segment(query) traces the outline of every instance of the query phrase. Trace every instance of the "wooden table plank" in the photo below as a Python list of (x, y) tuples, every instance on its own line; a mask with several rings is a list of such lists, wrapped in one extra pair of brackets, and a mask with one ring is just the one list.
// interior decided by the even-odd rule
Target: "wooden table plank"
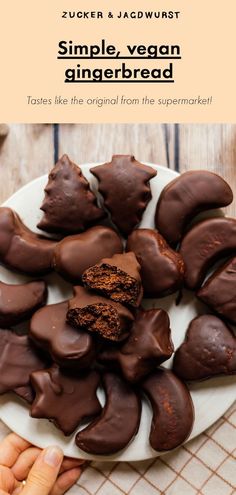
[[(236, 124), (182, 124), (178, 126), (179, 130), (179, 161), (180, 171), (185, 171), (191, 169), (207, 169), (220, 174), (228, 181), (233, 190), (235, 199), (236, 197)], [(226, 210), (228, 215), (236, 216), (236, 199), (234, 201)]]
[(62, 124), (59, 129), (59, 155), (66, 153), (77, 163), (96, 162), (100, 162), (110, 161), (112, 154), (134, 154), (137, 159), (141, 161), (148, 161), (168, 166), (167, 159), (166, 141), (164, 129), (164, 125), (156, 124), (82, 124), (73, 125)]
[(5, 140), (0, 143), (0, 203), (7, 199), (10, 195), (22, 186), (36, 177), (48, 172), (52, 167), (54, 160), (53, 125), (23, 124), (11, 124), (9, 127), (9, 133)]

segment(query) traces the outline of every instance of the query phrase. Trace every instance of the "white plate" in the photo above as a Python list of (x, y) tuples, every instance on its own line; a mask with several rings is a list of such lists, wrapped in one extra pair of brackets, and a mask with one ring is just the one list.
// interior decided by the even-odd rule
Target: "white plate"
[[(74, 442), (74, 435), (68, 438), (64, 437), (54, 425), (48, 421), (30, 418), (27, 406), (11, 394), (0, 397), (0, 417), (11, 429), (37, 446), (44, 447), (50, 444), (59, 444), (66, 455), (88, 459), (100, 459), (112, 461), (133, 461), (147, 459), (159, 455), (150, 446), (148, 440), (152, 415), (148, 402), (143, 401), (141, 424), (138, 434), (126, 449), (113, 456), (91, 456), (78, 449)], [(235, 377), (224, 377), (209, 380), (204, 382), (192, 385), (190, 389), (195, 409), (195, 422), (190, 439), (202, 432), (222, 416), (236, 398), (236, 382)], [(186, 291), (180, 304), (176, 307), (175, 302), (176, 294), (163, 299), (147, 301), (146, 307), (154, 306), (167, 309), (171, 320), (172, 336), (175, 348), (182, 342), (189, 323), (196, 315), (205, 311), (204, 306), (200, 304), (192, 294)], [(44, 195), (43, 190), (47, 180), (47, 175), (33, 181), (21, 189), (4, 203), (18, 212), (27, 226), (36, 231), (36, 225), (41, 215), (39, 208)], [(163, 167), (150, 164), (158, 170), (157, 176), (151, 180), (151, 186), (153, 198), (145, 211), (140, 227), (154, 228), (154, 213), (157, 199), (163, 187), (179, 174)], [(68, 298), (72, 295), (72, 288), (57, 275), (53, 274), (46, 277), (49, 284), (49, 303), (59, 302)], [(0, 279), (9, 283), (17, 283), (28, 278), (11, 272), (0, 266)], [(93, 189), (97, 187), (96, 179), (90, 174), (89, 169), (95, 164), (87, 164), (82, 167), (84, 173), (90, 182)], [(165, 364), (170, 367), (171, 360)]]

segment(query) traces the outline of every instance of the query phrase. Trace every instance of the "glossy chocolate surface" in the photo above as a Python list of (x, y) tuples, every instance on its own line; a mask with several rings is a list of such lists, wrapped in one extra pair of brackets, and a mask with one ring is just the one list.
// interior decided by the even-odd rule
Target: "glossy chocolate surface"
[(56, 245), (56, 242), (38, 235), (33, 232), (25, 226), (18, 215), (12, 209), (5, 207), (0, 207), (0, 262), (11, 269), (34, 276), (38, 275), (42, 275), (50, 271), (52, 262), (53, 252)]
[(66, 322), (66, 317), (68, 309), (68, 301), (60, 303), (46, 306), (35, 313), (31, 320), (30, 327), (30, 336), (34, 341), (38, 345), (50, 353), (54, 361), (66, 368), (79, 369), (88, 367), (93, 363), (95, 355), (95, 344), (91, 335), (86, 332), (74, 328)]
[(114, 230), (108, 227), (100, 226), (96, 226), (89, 229), (85, 232), (74, 236), (67, 237), (58, 243), (55, 249), (53, 259), (53, 267), (59, 274), (67, 280), (73, 283), (78, 283), (81, 279), (83, 273), (86, 269), (95, 264), (105, 257), (110, 257), (117, 253), (122, 253), (123, 249), (121, 238), (118, 235)]
[(229, 261), (212, 274), (198, 292), (197, 295), (201, 300), (217, 313), (221, 316), (226, 318), (236, 325), (236, 257), (235, 257)]
[(182, 255), (185, 265), (185, 274), (184, 279), (186, 287), (190, 289), (198, 289), (201, 285), (207, 273), (207, 270), (219, 259), (231, 253), (234, 253), (236, 249), (236, 219), (224, 217), (218, 217), (205, 220), (195, 225), (185, 236), (182, 241), (180, 248), (180, 254)]
[(79, 426), (80, 422), (86, 418), (94, 416), (100, 413), (101, 407), (96, 395), (96, 391), (99, 384), (100, 377), (98, 373), (94, 371), (84, 374), (77, 373), (73, 375), (59, 369), (58, 365), (55, 365), (46, 370), (36, 372), (31, 374), (31, 382), (36, 395), (31, 408), (31, 416), (37, 418), (46, 418), (53, 422), (66, 436), (72, 434), (75, 429)]
[(48, 182), (45, 188), (45, 197), (41, 209), (44, 213), (43, 217), (37, 227), (46, 231), (66, 234), (71, 233), (76, 233), (84, 230), (96, 222), (102, 219), (105, 215), (104, 211), (98, 207), (95, 195), (91, 190), (88, 181), (84, 176), (81, 169), (76, 164), (71, 161), (67, 155), (63, 155), (58, 161), (50, 173)]
[(149, 181), (158, 174), (156, 170), (139, 162), (131, 155), (114, 155), (111, 162), (90, 169), (91, 173), (95, 175), (99, 182), (99, 191), (102, 195), (104, 199), (104, 204), (111, 216), (112, 221), (125, 237), (138, 225), (141, 220), (144, 211), (152, 196)]
[(4, 330), (0, 329), (0, 394), (17, 389), (21, 387), (28, 387), (30, 384), (30, 375), (33, 371), (40, 370), (46, 367), (47, 361), (42, 359), (41, 355), (38, 354), (37, 350), (30, 340), (27, 335), (18, 335), (10, 330)]
[(150, 297), (157, 298), (166, 296), (175, 292), (181, 288), (183, 284), (184, 268), (184, 263), (181, 255), (170, 248), (163, 237), (157, 232), (151, 229), (137, 229), (132, 232), (127, 241), (126, 251), (133, 251), (135, 254), (141, 266), (141, 275), (144, 292), (144, 297)]
[(47, 288), (44, 281), (36, 281), (25, 284), (15, 285), (6, 284), (0, 281), (0, 325), (6, 328), (17, 324), (29, 318), (33, 313), (35, 311), (46, 302), (47, 292)]
[(190, 324), (187, 332), (185, 341), (176, 352), (174, 358), (173, 370), (179, 377), (185, 380), (203, 380), (218, 375), (228, 375), (236, 373), (236, 338), (232, 330), (221, 320), (217, 317), (209, 314), (195, 318)]
[(189, 222), (200, 212), (229, 205), (233, 199), (233, 194), (230, 187), (223, 178), (216, 174), (205, 170), (194, 170), (185, 172), (165, 186), (161, 193), (156, 207), (155, 220), (156, 227), (168, 242), (174, 246), (180, 241)]
[(153, 449), (160, 452), (174, 449), (183, 443), (187, 439), (191, 432), (194, 420), (194, 412), (193, 405), (189, 391), (185, 384), (176, 376), (171, 371), (163, 369), (158, 369), (144, 380), (142, 384), (142, 388), (150, 400), (153, 411), (153, 415), (149, 440)]
[(127, 446), (137, 432), (139, 427), (141, 412), (141, 402), (135, 391), (119, 376), (112, 373), (105, 373), (103, 377), (103, 383), (106, 395), (106, 402), (101, 414), (96, 420), (83, 430), (78, 433), (76, 437), (76, 443), (80, 449), (91, 454), (109, 455), (119, 451)]
[(99, 359), (102, 363), (110, 365), (118, 365), (121, 370), (123, 375), (127, 381), (136, 382), (140, 380), (146, 375), (155, 369), (159, 365), (171, 357), (174, 349), (171, 339), (171, 334), (170, 325), (168, 314), (163, 309), (152, 309), (148, 310), (139, 310), (131, 329), (130, 334), (128, 338), (123, 345), (119, 348), (105, 350), (99, 355)]

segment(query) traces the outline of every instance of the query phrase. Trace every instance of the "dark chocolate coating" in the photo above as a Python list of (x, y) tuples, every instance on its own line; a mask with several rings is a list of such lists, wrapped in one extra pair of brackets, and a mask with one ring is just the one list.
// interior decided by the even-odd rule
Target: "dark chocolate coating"
[(60, 303), (46, 306), (35, 313), (31, 320), (29, 336), (33, 339), (36, 344), (50, 353), (54, 361), (63, 367), (76, 369), (85, 368), (91, 365), (95, 356), (95, 344), (90, 334), (72, 327), (66, 322), (66, 317), (68, 309), (68, 301)]
[(73, 375), (61, 370), (56, 364), (50, 368), (46, 370), (36, 372), (31, 374), (31, 382), (36, 395), (31, 408), (31, 416), (35, 418), (45, 418), (51, 421), (67, 436), (72, 434), (74, 430), (78, 427), (81, 421), (89, 417), (95, 416), (100, 413), (101, 407), (96, 395), (96, 391), (98, 387), (100, 379), (99, 374), (94, 371), (84, 374), (77, 375), (79, 373)]
[(231, 321), (232, 323), (236, 324), (236, 257), (235, 257), (229, 261), (212, 274), (198, 292), (197, 296), (212, 309), (217, 313)]
[(194, 419), (194, 410), (192, 400), (188, 389), (184, 383), (176, 376), (171, 371), (163, 369), (158, 369), (144, 380), (142, 384), (142, 388), (150, 400), (153, 411), (153, 415), (149, 440), (153, 449), (160, 452), (170, 450), (175, 448), (182, 444), (189, 436), (192, 430)]
[(90, 169), (91, 173), (96, 176), (99, 181), (99, 191), (102, 195), (104, 199), (104, 203), (111, 216), (112, 221), (124, 236), (128, 236), (131, 232), (140, 222), (144, 211), (151, 198), (151, 193), (149, 181), (158, 174), (156, 170), (139, 162), (131, 155), (114, 155), (111, 162)]
[(101, 414), (98, 418), (87, 427), (81, 431), (76, 436), (76, 443), (80, 449), (91, 454), (108, 455), (115, 453), (126, 447), (138, 431), (140, 422), (141, 412), (141, 401), (133, 389), (117, 375), (110, 373), (105, 373), (103, 377), (103, 383), (106, 395), (106, 402)]
[(36, 281), (25, 284), (17, 285), (11, 285), (0, 282), (0, 326), (6, 328), (19, 323), (30, 318), (34, 311), (35, 311), (46, 302), (47, 292), (47, 288), (44, 281)]
[(171, 357), (174, 349), (171, 339), (168, 314), (163, 309), (152, 309), (145, 311), (140, 309), (131, 328), (129, 337), (120, 349), (109, 349), (104, 351), (100, 354), (99, 359), (102, 363), (109, 364), (118, 364), (126, 380), (132, 382), (136, 382), (140, 380), (146, 375), (155, 369), (159, 365)]
[(181, 255), (170, 248), (163, 237), (157, 232), (151, 229), (137, 229), (132, 232), (127, 241), (126, 251), (133, 251), (135, 254), (141, 266), (141, 275), (144, 292), (144, 296), (158, 298), (166, 296), (173, 293), (181, 288), (183, 284), (184, 268), (184, 263)]
[(185, 265), (185, 272), (184, 281), (188, 289), (198, 289), (201, 285), (206, 275), (208, 269), (212, 266), (214, 262), (236, 250), (236, 219), (222, 217), (218, 217), (205, 220), (195, 225), (185, 236), (182, 241), (180, 248), (180, 254), (182, 255)]
[(157, 204), (155, 216), (155, 224), (157, 228), (170, 245), (175, 245), (180, 241), (189, 222), (200, 212), (229, 205), (233, 199), (233, 194), (230, 187), (223, 178), (216, 174), (205, 170), (197, 170), (185, 172), (165, 186), (161, 193)]
[(11, 269), (34, 276), (37, 275), (43, 275), (51, 270), (52, 257), (56, 242), (42, 237), (33, 232), (25, 226), (18, 215), (12, 209), (5, 207), (0, 207), (0, 262)]
[(179, 377), (185, 380), (203, 380), (218, 375), (230, 375), (236, 373), (236, 337), (230, 328), (216, 316), (208, 314), (193, 319), (188, 328), (185, 341), (177, 350), (174, 357), (173, 370)]
[(54, 252), (53, 261), (53, 268), (63, 277), (67, 280), (73, 283), (78, 283), (81, 279), (83, 273), (86, 269), (95, 264), (105, 257), (109, 257), (117, 253), (122, 253), (123, 248), (121, 240), (117, 233), (109, 227), (95, 226), (83, 233), (73, 236), (67, 237), (57, 244)]
[(10, 330), (1, 330), (0, 331), (0, 394), (4, 394), (6, 392), (23, 387), (28, 387), (30, 384), (30, 374), (35, 371), (45, 368), (48, 363), (42, 360), (34, 346), (31, 342), (27, 335), (18, 335)]
[(65, 234), (81, 232), (93, 224), (102, 219), (105, 215), (104, 211), (98, 207), (95, 195), (90, 189), (89, 184), (87, 180), (82, 173), (81, 169), (77, 165), (71, 161), (67, 155), (63, 155), (58, 161), (50, 173), (48, 182), (45, 188), (45, 197), (41, 209), (44, 213), (43, 217), (37, 227), (48, 232), (52, 232)]
[(127, 337), (131, 325), (134, 318), (129, 309), (122, 305), (104, 297), (96, 294), (80, 286), (74, 287), (75, 296), (69, 302), (67, 317), (67, 321), (73, 326), (77, 328), (97, 333), (105, 339), (117, 341), (122, 340)]
[(138, 307), (141, 302), (143, 294), (142, 284), (140, 274), (141, 268), (134, 253), (130, 252), (129, 253), (117, 254), (110, 258), (103, 258), (99, 263), (85, 271), (82, 277), (83, 284), (90, 289), (96, 290), (116, 302), (119, 302), (123, 304), (128, 304), (134, 307)]

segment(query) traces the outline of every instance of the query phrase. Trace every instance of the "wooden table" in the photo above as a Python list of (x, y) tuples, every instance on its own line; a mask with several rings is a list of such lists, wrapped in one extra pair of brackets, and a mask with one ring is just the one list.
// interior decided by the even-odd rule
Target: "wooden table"
[[(0, 140), (0, 203), (20, 187), (34, 178), (49, 171), (61, 153), (67, 153), (78, 164), (88, 162), (109, 161), (112, 155), (122, 153), (133, 154), (141, 161), (147, 161), (160, 164), (179, 171), (202, 168), (220, 173), (230, 184), (236, 195), (236, 125), (217, 124), (207, 125), (124, 124), (74, 125), (23, 125), (11, 124), (6, 140)], [(69, 493), (78, 495), (117, 495), (121, 494), (140, 495), (164, 494), (169, 495), (232, 495), (236, 493), (236, 406), (234, 405), (220, 420), (207, 431), (194, 440), (172, 453), (157, 459), (140, 463), (127, 463), (119, 464), (93, 463), (83, 474), (78, 483)], [(227, 213), (236, 216), (235, 202), (227, 209)], [(7, 429), (0, 423), (0, 435), (6, 434)]]

